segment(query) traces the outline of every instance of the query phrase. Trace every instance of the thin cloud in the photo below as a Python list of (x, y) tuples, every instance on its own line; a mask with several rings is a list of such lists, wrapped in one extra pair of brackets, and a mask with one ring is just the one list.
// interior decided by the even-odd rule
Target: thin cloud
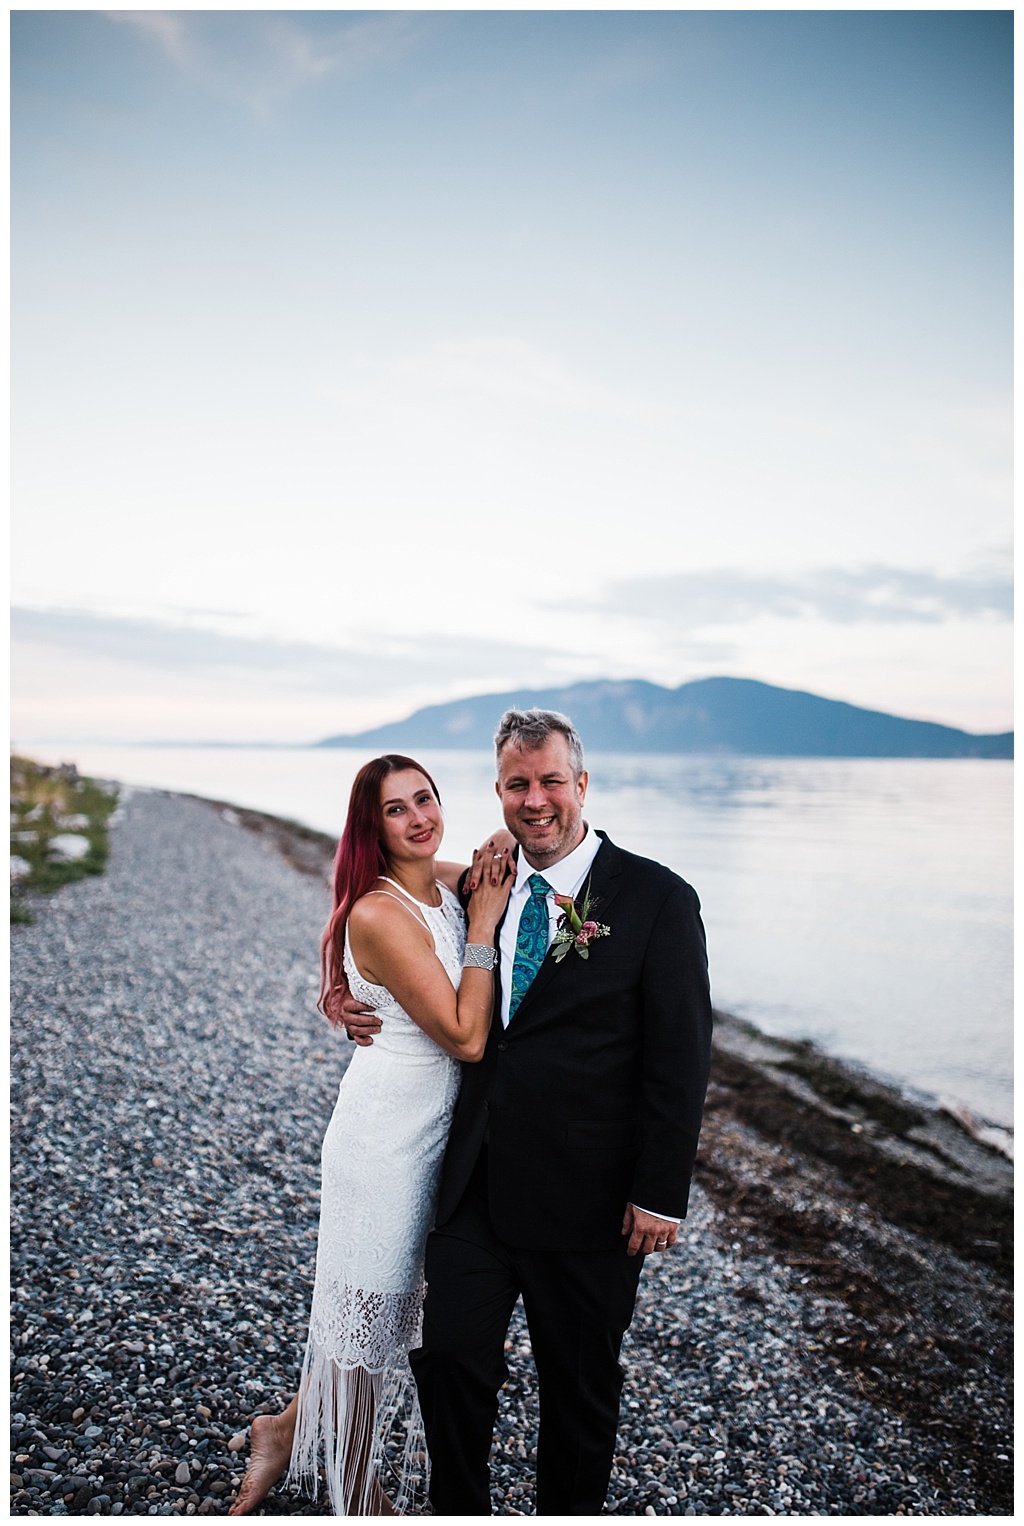
[(194, 82), (215, 95), (241, 101), (259, 116), (305, 87), (332, 76), (341, 81), (353, 80), (392, 63), (404, 55), (432, 23), (430, 19), (406, 14), (382, 15), (326, 29), (305, 27), (295, 18), (281, 13), (241, 15), (155, 11), (106, 11), (106, 20), (134, 27), (143, 38), (156, 44), (166, 57)]
[(818, 619), (834, 624), (891, 623), (939, 624), (954, 619), (1005, 622), (1013, 617), (1013, 584), (1004, 573), (948, 576), (926, 571), (871, 564), (857, 569), (823, 568), (792, 577), (762, 576), (724, 569), (624, 580), (612, 583), (588, 607), (598, 612), (670, 623), (676, 628), (695, 629), (748, 624), (765, 617), (801, 620)]
[(377, 637), (371, 648), (337, 647), (263, 637), (248, 637), (151, 620), (110, 617), (72, 609), (46, 609), (12, 608), (12, 642), (64, 648), (74, 653), (163, 672), (244, 675), (276, 689), (298, 687), (305, 691), (363, 696), (425, 684), (517, 682), (525, 671), (546, 679), (579, 669), (579, 659), (548, 649), (473, 637), (472, 641), (439, 634), (410, 639)]
[(553, 410), (640, 422), (648, 420), (655, 407), (663, 417), (669, 411), (662, 405), (609, 390), (569, 367), (560, 356), (516, 337), (495, 335), (466, 339), (439, 341), (425, 349), (384, 362), (367, 357), (358, 359), (358, 379), (354, 384), (334, 389), (334, 400), (347, 405), (364, 405), (368, 396), (385, 397), (392, 406), (399, 397), (421, 404), (451, 402), (463, 410), (467, 400), (505, 406), (514, 405), (548, 413)]
[(198, 61), (196, 50), (191, 43), (191, 34), (184, 14), (161, 11), (105, 11), (103, 16), (110, 21), (131, 26), (160, 47), (167, 57), (182, 68), (194, 69)]

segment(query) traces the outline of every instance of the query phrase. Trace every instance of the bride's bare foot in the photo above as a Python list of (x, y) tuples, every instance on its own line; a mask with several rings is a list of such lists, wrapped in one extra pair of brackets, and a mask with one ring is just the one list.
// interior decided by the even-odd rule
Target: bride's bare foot
[(290, 1459), (294, 1430), (294, 1416), (290, 1407), (283, 1414), (276, 1416), (257, 1415), (252, 1422), (250, 1436), (250, 1461), (236, 1498), (228, 1512), (229, 1516), (252, 1513), (261, 1503), (287, 1468)]

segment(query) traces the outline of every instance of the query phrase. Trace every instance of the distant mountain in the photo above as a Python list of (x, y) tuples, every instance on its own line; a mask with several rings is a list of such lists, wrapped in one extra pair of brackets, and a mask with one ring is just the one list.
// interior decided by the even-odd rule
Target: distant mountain
[(572, 717), (590, 752), (714, 753), (770, 756), (967, 758), (1012, 759), (1013, 733), (978, 735), (933, 723), (908, 719), (746, 679), (722, 677), (692, 681), (672, 690), (641, 680), (583, 682), (557, 690), (525, 688), (502, 694), (480, 696), (420, 709), (404, 720), (355, 734), (329, 737), (317, 746), (380, 749), (490, 749), (499, 717), (509, 706), (554, 708)]

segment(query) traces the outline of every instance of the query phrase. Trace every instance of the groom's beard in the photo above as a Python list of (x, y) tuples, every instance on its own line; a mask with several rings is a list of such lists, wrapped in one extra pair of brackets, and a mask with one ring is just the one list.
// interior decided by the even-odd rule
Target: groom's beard
[(529, 831), (529, 823), (518, 819), (505, 823), (517, 840), (531, 867), (540, 870), (557, 862), (568, 855), (582, 840), (585, 833), (585, 826), (581, 812), (562, 824), (556, 814), (555, 833), (545, 832), (542, 837)]

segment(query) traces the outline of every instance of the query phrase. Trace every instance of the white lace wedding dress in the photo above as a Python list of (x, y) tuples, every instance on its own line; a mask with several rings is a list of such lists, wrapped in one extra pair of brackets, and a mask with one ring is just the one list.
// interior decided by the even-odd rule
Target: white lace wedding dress
[[(321, 1457), (334, 1514), (367, 1514), (378, 1481), (400, 1511), (425, 1497), (427, 1460), (418, 1405), (407, 1352), (420, 1342), (424, 1242), (432, 1224), (440, 1168), (459, 1083), (459, 1063), (429, 1039), (385, 989), (363, 980), (354, 963), (346, 934), (344, 966), (353, 996), (376, 1009), (383, 1026), (370, 1047), (357, 1047), (342, 1080), (322, 1151), (322, 1196), (315, 1281), (289, 1478), (316, 1495)], [(436, 954), (457, 989), (466, 939), (464, 916), (453, 893), (440, 884), (441, 905), (435, 909), (408, 896), (433, 936)]]

